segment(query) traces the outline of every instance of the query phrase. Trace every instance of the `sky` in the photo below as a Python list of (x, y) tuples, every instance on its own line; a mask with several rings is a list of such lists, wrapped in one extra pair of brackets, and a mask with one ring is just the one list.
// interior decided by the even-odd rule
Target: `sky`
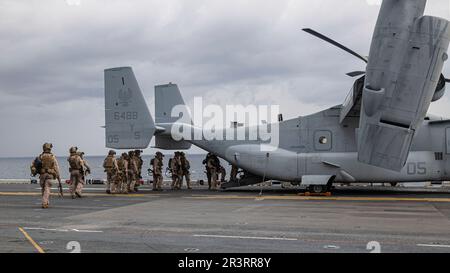
[[(132, 66), (151, 112), (154, 112), (154, 86), (170, 82), (177, 83), (188, 105), (192, 105), (195, 97), (203, 97), (204, 102), (218, 105), (235, 104), (279, 105), (285, 119), (307, 115), (342, 103), (355, 80), (344, 75), (355, 70), (364, 70), (365, 66), (361, 61), (301, 31), (305, 27), (313, 28), (341, 42), (363, 55), (368, 55), (371, 39), (379, 9), (378, 0), (317, 0), (313, 1), (289, 0), (84, 0), (0, 0), (0, 157), (14, 157), (31, 156), (40, 153), (44, 142), (52, 142), (56, 155), (67, 155), (69, 147), (77, 146), (89, 155), (101, 155), (106, 153), (104, 131), (104, 68)], [(450, 19), (450, 0), (429, 0), (426, 14)], [(437, 115), (450, 116), (449, 95), (431, 105), (430, 112)], [(450, 70), (448, 64), (443, 72), (450, 77)], [(154, 153), (149, 147), (144, 153)], [(202, 151), (194, 148), (193, 153)]]

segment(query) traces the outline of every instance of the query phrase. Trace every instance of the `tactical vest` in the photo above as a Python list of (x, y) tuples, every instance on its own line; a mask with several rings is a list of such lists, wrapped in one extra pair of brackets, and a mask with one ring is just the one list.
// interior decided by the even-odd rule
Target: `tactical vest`
[(135, 160), (133, 159), (135, 158), (130, 158), (130, 160), (128, 162), (128, 169), (132, 171), (136, 170), (134, 169), (136, 168), (137, 170), (137, 165)]
[(181, 161), (181, 165), (183, 170), (183, 172), (185, 172), (189, 171), (190, 167), (190, 164), (188, 160), (187, 159), (183, 159), (182, 157)]
[(156, 165), (155, 168), (160, 171), (161, 171), (162, 167), (162, 161), (157, 158), (154, 158), (154, 162), (153, 162), (152, 166)]
[(207, 168), (216, 168), (216, 163), (214, 159), (213, 158), (209, 158), (211, 159), (208, 159), (207, 164)]
[(123, 172), (124, 170), (125, 172), (125, 162), (127, 162), (123, 159), (119, 159), (117, 162), (119, 170)]
[(81, 170), (82, 166), (81, 165), (81, 161), (78, 155), (71, 155), (68, 160), (70, 167), (73, 170)]
[(143, 161), (141, 157), (136, 157), (137, 164), (139, 169), (141, 169), (143, 164)]
[(56, 173), (55, 164), (55, 160), (53, 154), (49, 153), (43, 153), (40, 157), (40, 159), (42, 163), (41, 173), (45, 173), (54, 174)]
[(105, 159), (104, 168), (110, 170), (114, 168), (114, 157), (110, 156), (109, 156)]

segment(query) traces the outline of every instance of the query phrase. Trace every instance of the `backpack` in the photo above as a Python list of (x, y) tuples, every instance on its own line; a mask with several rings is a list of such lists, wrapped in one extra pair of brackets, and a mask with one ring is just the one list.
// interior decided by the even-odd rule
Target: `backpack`
[(104, 164), (104, 168), (107, 169), (112, 169), (114, 166), (113, 161), (114, 163), (114, 158), (111, 156), (109, 156), (105, 159)]
[(40, 158), (38, 157), (36, 157), (33, 162), (31, 168), (31, 173), (33, 177), (41, 173), (42, 167), (42, 162)]
[(81, 170), (82, 167), (80, 163), (79, 157), (77, 155), (73, 155), (69, 157), (68, 160), (70, 167), (73, 170)]

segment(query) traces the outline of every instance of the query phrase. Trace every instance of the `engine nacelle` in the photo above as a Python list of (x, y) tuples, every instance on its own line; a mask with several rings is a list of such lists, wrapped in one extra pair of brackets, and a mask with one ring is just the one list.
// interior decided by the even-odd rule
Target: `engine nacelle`
[(445, 77), (441, 74), (436, 90), (432, 99), (432, 103), (433, 102), (440, 100), (445, 94), (446, 88), (446, 82)]
[(432, 100), (437, 100), (442, 97), (445, 90), (445, 81), (442, 77), (443, 64), (448, 58), (447, 52), (450, 42), (450, 22), (442, 18), (427, 16), (423, 16), (427, 0), (410, 0), (406, 1), (392, 0), (383, 0), (382, 5), (372, 41), (369, 59), (366, 71), (365, 86), (363, 91), (362, 108), (360, 114), (360, 123), (358, 137), (358, 160), (364, 163), (399, 172), (405, 166), (416, 131), (422, 124)]

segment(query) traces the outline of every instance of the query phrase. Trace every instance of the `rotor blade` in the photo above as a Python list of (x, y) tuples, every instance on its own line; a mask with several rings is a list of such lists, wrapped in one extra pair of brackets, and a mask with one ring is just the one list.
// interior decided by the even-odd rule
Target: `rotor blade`
[(363, 75), (367, 72), (363, 71), (352, 71), (354, 72), (350, 72), (345, 75), (347, 75), (351, 77), (356, 77), (362, 75)]
[(362, 60), (366, 63), (368, 63), (368, 59), (350, 49), (343, 45), (321, 34), (312, 29), (308, 28), (307, 28), (302, 29), (302, 30), (327, 42), (345, 51), (358, 58)]

